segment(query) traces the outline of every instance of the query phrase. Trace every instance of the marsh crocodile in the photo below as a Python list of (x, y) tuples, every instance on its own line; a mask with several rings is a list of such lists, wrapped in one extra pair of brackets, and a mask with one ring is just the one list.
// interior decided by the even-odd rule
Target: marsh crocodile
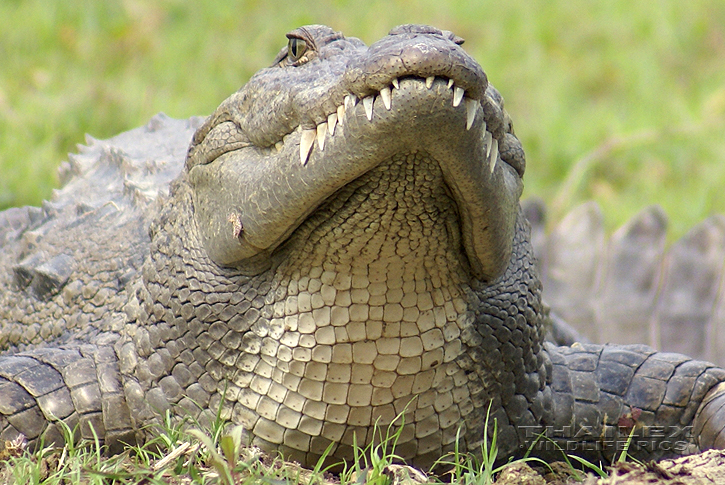
[(725, 371), (711, 364), (644, 346), (577, 344), (564, 348), (545, 341), (546, 314), (526, 220), (519, 206), (526, 160), (502, 100), (479, 64), (462, 49), (459, 36), (427, 26), (405, 24), (370, 46), (320, 25), (296, 28), (271, 66), (258, 72), (208, 118), (177, 121), (158, 115), (146, 126), (104, 141), (92, 140), (63, 167), (64, 186), (42, 208), (19, 208), (0, 213), (1, 268), (0, 319), (0, 439), (62, 440), (60, 419), (84, 437), (98, 436), (111, 451), (148, 439), (164, 413), (208, 423), (217, 415), (244, 426), (251, 443), (311, 466), (330, 448), (329, 460), (352, 459), (352, 445), (373, 442), (375, 426), (401, 429), (395, 453), (414, 464), (427, 467), (459, 443), (461, 450), (480, 451), (485, 426), (496, 426), (500, 457), (519, 455), (544, 431), (567, 450), (609, 457), (634, 426), (646, 436), (633, 447), (643, 458), (725, 446)]

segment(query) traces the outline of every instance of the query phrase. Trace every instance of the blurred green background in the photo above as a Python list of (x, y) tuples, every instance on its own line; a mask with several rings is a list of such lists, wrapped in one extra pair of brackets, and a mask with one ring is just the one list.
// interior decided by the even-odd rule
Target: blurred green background
[(84, 139), (84, 132), (100, 139), (143, 124), (159, 110), (178, 118), (208, 114), (259, 69), (269, 65), (286, 40), (284, 33), (302, 24), (324, 23), (371, 44), (400, 23), (430, 23), (466, 38), (465, 48), (481, 63), (495, 86), (502, 92), (528, 156), (525, 195), (541, 195), (553, 208), (555, 218), (583, 200), (594, 198), (601, 204), (611, 229), (648, 204), (659, 203), (670, 216), (675, 236), (709, 214), (725, 211), (725, 3), (721, 0), (687, 2), (646, 0), (568, 1), (366, 1), (320, 0), (315, 2), (214, 0), (210, 2), (118, 0), (97, 1), (3, 0), (0, 4), (0, 207), (39, 203), (57, 185), (56, 168)]

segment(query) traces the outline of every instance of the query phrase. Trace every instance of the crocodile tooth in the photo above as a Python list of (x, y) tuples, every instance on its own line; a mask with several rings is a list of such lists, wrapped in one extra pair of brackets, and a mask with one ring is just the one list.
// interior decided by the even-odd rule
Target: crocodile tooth
[(381, 89), (380, 94), (386, 109), (389, 110), (391, 109), (391, 91), (390, 87), (385, 87)]
[(357, 97), (353, 94), (349, 94), (345, 96), (344, 104), (346, 109), (350, 107), (355, 107), (358, 101)]
[(485, 130), (484, 133), (484, 144), (486, 147), (487, 152), (486, 153), (487, 159), (490, 155), (492, 138), (492, 134), (489, 131)]
[(300, 161), (302, 165), (306, 164), (312, 148), (315, 139), (317, 134), (317, 129), (303, 129), (301, 134), (300, 143)]
[(283, 150), (282, 149), (284, 148), (284, 144), (283, 141), (279, 141), (275, 143), (275, 148), (278, 152)]
[(493, 139), (491, 148), (489, 156), (489, 162), (490, 172), (493, 173), (497, 162), (498, 156), (498, 139)]
[(326, 132), (328, 128), (327, 122), (322, 122), (316, 127), (317, 140), (320, 151), (324, 150)]
[(453, 103), (453, 107), (456, 107), (460, 105), (461, 101), (462, 100), (465, 93), (464, 89), (461, 88), (457, 86), (454, 89)]
[(394, 88), (398, 89), (400, 88), (399, 83), (399, 82), (398, 78), (393, 78), (391, 82), (394, 87)]
[(342, 104), (337, 107), (337, 119), (340, 125), (342, 125), (343, 121), (346, 111), (344, 104)]
[(464, 100), (466, 108), (467, 118), (466, 125), (466, 129), (470, 130), (476, 118), (477, 108), (480, 103), (476, 100), (469, 98), (465, 98)]
[(430, 76), (426, 78), (425, 82), (426, 88), (430, 89), (435, 79), (435, 76)]
[(334, 135), (336, 125), (338, 120), (338, 116), (336, 112), (332, 112), (328, 117), (327, 125), (330, 136)]
[(452, 88), (454, 84), (454, 80), (452, 78), (448, 80), (447, 88), (450, 89)]
[(482, 128), (485, 133), (487, 130), (487, 125), (485, 121), (482, 121)]
[(374, 96), (368, 96), (362, 99), (363, 103), (363, 104), (368, 121), (372, 121)]

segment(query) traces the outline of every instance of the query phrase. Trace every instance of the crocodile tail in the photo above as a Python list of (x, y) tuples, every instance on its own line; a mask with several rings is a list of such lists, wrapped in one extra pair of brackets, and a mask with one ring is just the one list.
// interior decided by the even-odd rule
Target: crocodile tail
[(714, 447), (721, 448), (725, 445), (723, 434), (725, 419), (725, 370), (680, 354), (656, 351), (646, 345), (612, 345), (576, 344), (570, 347), (556, 347), (547, 343), (546, 351), (551, 361), (551, 378), (552, 414), (544, 429), (531, 428), (519, 431), (527, 445), (537, 433), (542, 433), (552, 441), (544, 440), (534, 446), (536, 454), (555, 458), (560, 449), (576, 453), (594, 461), (602, 460), (610, 462), (618, 457), (630, 442), (628, 453), (639, 459), (656, 459), (665, 456), (687, 454)]
[(72, 430), (76, 439), (81, 438), (91, 440), (98, 438), (112, 453), (120, 452), (125, 444), (133, 444), (137, 442), (132, 419), (126, 405), (115, 352), (111, 346), (82, 345), (77, 347), (39, 349), (7, 356), (0, 356), (0, 439), (15, 440), (21, 435), (31, 443), (62, 445), (67, 434), (64, 428)]
[(545, 231), (545, 209), (539, 201), (526, 201), (525, 210), (532, 223), (532, 238), (544, 289), (543, 296), (553, 312), (571, 325), (589, 339), (596, 342), (645, 343), (661, 350), (678, 352), (725, 366), (725, 215), (713, 215), (697, 225), (678, 241), (667, 245), (667, 217), (659, 206), (652, 206), (645, 209), (608, 238), (605, 233), (602, 214), (595, 202), (586, 202), (572, 211), (547, 235)]

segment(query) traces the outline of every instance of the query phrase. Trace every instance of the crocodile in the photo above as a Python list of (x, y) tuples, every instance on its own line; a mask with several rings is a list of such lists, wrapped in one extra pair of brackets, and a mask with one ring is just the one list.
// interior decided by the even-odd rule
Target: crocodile
[(547, 446), (534, 446), (542, 433), (566, 450), (597, 457), (612, 457), (633, 430), (641, 435), (629, 451), (645, 458), (725, 447), (725, 371), (716, 365), (641, 345), (581, 344), (561, 347), (545, 340), (547, 316), (527, 221), (519, 205), (526, 159), (500, 95), (454, 33), (422, 25), (402, 25), (371, 46), (320, 25), (294, 29), (271, 67), (261, 70), (205, 119), (173, 120), (160, 114), (145, 126), (104, 141), (92, 139), (60, 169), (64, 184), (41, 208), (17, 208), (0, 213), (0, 310), (0, 440), (24, 436), (34, 441), (61, 443), (66, 425), (83, 438), (98, 438), (112, 453), (149, 439), (166, 415), (208, 424), (217, 416), (243, 427), (251, 444), (311, 467), (325, 455), (330, 462), (354, 459), (354, 445), (376, 442), (376, 428), (399, 431), (395, 453), (413, 465), (427, 467), (452, 450), (477, 452), (495, 429), (501, 459), (522, 454), (530, 447), (541, 457), (559, 453)]
[(543, 286), (543, 298), (555, 313), (591, 341), (610, 341), (620, 343), (646, 343), (658, 349), (677, 352), (725, 366), (725, 336), (722, 331), (725, 327), (725, 214), (713, 214), (692, 228), (683, 237), (667, 246), (667, 216), (659, 205), (647, 207), (616, 231), (610, 238), (606, 238), (602, 213), (594, 202), (586, 202), (572, 210), (548, 235), (545, 231), (546, 208), (539, 199), (528, 199), (522, 203), (532, 225), (532, 239)]

